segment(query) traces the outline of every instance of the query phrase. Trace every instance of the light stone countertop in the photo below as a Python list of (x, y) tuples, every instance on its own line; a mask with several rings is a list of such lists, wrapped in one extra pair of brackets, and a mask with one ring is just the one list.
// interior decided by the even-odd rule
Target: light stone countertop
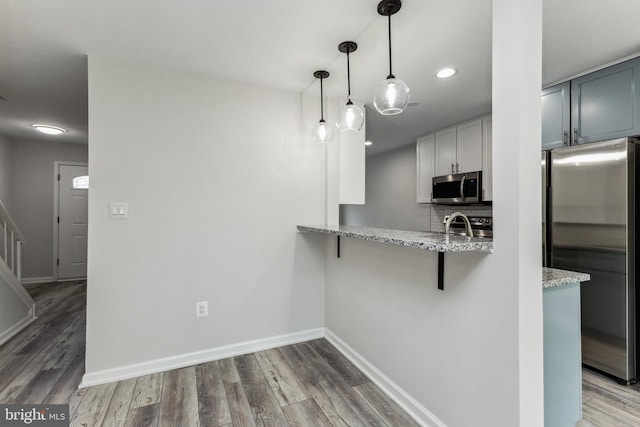
[(548, 288), (555, 287), (578, 282), (590, 281), (590, 274), (544, 267), (542, 269), (542, 282), (543, 288)]
[[(318, 233), (366, 240), (431, 251), (442, 252), (493, 251), (493, 241), (489, 238), (471, 238), (455, 235), (446, 236), (442, 233), (409, 231), (344, 225), (323, 225), (313, 226), (297, 225), (298, 231), (305, 232)], [(590, 281), (590, 274), (542, 267), (542, 288), (549, 288), (579, 282)]]
[(321, 233), (339, 236), (366, 240), (431, 251), (444, 252), (489, 251), (493, 250), (493, 242), (491, 238), (482, 238), (453, 235), (447, 236), (443, 233), (408, 231), (366, 227), (339, 225), (327, 225), (311, 226), (297, 225), (298, 230), (304, 232)]

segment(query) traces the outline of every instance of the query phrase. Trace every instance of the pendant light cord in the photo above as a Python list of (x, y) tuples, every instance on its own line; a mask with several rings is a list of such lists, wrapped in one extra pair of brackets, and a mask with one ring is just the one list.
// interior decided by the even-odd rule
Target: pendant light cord
[(347, 67), (348, 85), (348, 103), (351, 102), (350, 97), (351, 92), (350, 91), (350, 66), (349, 55), (350, 51), (348, 48), (346, 53), (347, 55)]
[(321, 95), (321, 122), (324, 122), (323, 113), (323, 79), (321, 78), (320, 77)]
[(387, 78), (388, 79), (395, 78), (395, 77), (392, 72), (392, 57), (391, 36), (391, 14), (389, 14), (388, 17), (388, 41), (389, 47), (388, 45), (389, 55), (389, 74)]

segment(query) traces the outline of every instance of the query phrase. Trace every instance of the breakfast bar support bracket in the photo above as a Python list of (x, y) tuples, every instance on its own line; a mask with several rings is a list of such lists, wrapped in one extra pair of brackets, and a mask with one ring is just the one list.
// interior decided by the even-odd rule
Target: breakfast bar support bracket
[(438, 289), (443, 290), (444, 290), (444, 252), (438, 252)]
[(337, 236), (337, 258), (340, 258), (340, 236)]

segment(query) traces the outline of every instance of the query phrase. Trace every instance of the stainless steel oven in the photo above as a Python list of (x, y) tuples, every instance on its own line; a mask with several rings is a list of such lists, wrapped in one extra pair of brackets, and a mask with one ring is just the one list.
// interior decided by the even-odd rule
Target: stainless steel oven
[[(471, 227), (473, 231), (474, 237), (478, 237), (493, 238), (493, 222), (492, 217), (482, 216), (469, 216), (468, 219)], [(450, 225), (450, 234), (461, 235), (465, 235), (466, 233), (464, 220), (459, 216), (454, 218)], [(444, 222), (449, 218), (445, 215)]]
[(434, 177), (432, 183), (432, 202), (440, 204), (476, 204), (482, 202), (482, 171), (472, 172), (448, 175), (444, 176)]

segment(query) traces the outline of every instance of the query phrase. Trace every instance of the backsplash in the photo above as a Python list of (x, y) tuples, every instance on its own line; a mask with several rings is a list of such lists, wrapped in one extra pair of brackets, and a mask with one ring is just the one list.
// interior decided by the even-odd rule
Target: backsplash
[(431, 217), (430, 223), (431, 225), (431, 232), (444, 232), (444, 217), (455, 212), (460, 212), (468, 216), (492, 216), (492, 206), (479, 205), (471, 206), (466, 206), (462, 205), (456, 206), (440, 205), (432, 204), (430, 209)]

